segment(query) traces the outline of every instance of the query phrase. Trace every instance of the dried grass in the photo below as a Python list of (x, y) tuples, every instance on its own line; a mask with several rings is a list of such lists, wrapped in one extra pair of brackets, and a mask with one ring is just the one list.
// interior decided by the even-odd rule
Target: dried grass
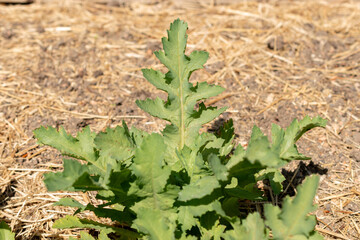
[[(8, 222), (16, 232), (18, 239), (61, 239), (76, 235), (79, 230), (61, 230), (51, 229), (54, 219), (73, 213), (72, 209), (51, 206), (62, 197), (70, 196), (83, 203), (95, 200), (92, 195), (77, 193), (47, 193), (42, 181), (42, 173), (61, 168), (61, 158), (57, 152), (36, 144), (31, 131), (41, 125), (63, 125), (72, 132), (87, 124), (94, 130), (99, 131), (110, 125), (117, 125), (123, 118), (131, 125), (157, 131), (166, 124), (140, 112), (134, 104), (134, 99), (152, 96), (146, 92), (160, 93), (143, 79), (139, 70), (144, 67), (163, 68), (151, 53), (160, 47), (160, 40), (172, 19), (179, 17), (189, 23), (189, 51), (196, 49), (210, 51), (210, 58), (204, 70), (195, 74), (193, 81), (204, 80), (224, 86), (228, 90), (218, 98), (210, 99), (207, 103), (231, 106), (225, 118), (232, 117), (241, 136), (236, 140), (244, 145), (254, 123), (267, 130), (272, 122), (278, 122), (285, 127), (292, 118), (320, 114), (330, 121), (326, 130), (313, 130), (300, 143), (300, 149), (313, 156), (314, 163), (328, 169), (327, 176), (323, 175), (316, 200), (320, 207), (316, 213), (319, 223), (316, 229), (328, 239), (360, 239), (360, 233), (360, 120), (360, 76), (360, 3), (356, 1), (239, 1), (234, 4), (218, 1), (184, 1), (182, 5), (171, 1), (117, 1), (46, 1), (39, 1), (31, 5), (0, 5), (0, 188), (0, 218)], [(85, 212), (90, 218), (95, 217)]]

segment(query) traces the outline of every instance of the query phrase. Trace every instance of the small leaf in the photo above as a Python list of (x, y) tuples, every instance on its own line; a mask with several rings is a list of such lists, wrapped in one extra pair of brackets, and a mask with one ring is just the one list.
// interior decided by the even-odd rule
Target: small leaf
[(100, 231), (104, 234), (115, 233), (119, 234), (123, 236), (127, 236), (129, 240), (134, 240), (138, 238), (139, 234), (135, 232), (122, 228), (118, 228), (86, 219), (81, 219), (75, 216), (66, 216), (66, 217), (56, 220), (53, 225), (54, 228), (62, 229), (67, 228), (90, 228), (95, 229)]
[(73, 185), (77, 179), (81, 177), (84, 173), (88, 172), (89, 170), (87, 165), (83, 165), (76, 160), (64, 159), (63, 160), (63, 164), (64, 168), (63, 172), (51, 173), (44, 174), (44, 182), (49, 192), (50, 191), (56, 191), (61, 190), (74, 191), (75, 189)]
[[(134, 127), (133, 126), (129, 132), (130, 135), (133, 141), (136, 146), (140, 146), (141, 145), (144, 138), (150, 134), (146, 132), (141, 130)], [(123, 124), (123, 126), (127, 126), (125, 125)], [(127, 130), (127, 127), (126, 128)]]
[(244, 161), (244, 159), (246, 152), (243, 147), (239, 144), (240, 145), (237, 145), (232, 156), (231, 157), (228, 161), (226, 165), (227, 168), (230, 169), (234, 167), (236, 165)]
[(83, 205), (77, 201), (71, 198), (63, 198), (61, 199), (57, 202), (52, 205), (57, 206), (64, 206), (73, 207), (81, 209), (85, 209), (86, 206)]
[(13, 233), (8, 225), (3, 221), (1, 221), (0, 224), (0, 239), (7, 240), (15, 240), (15, 233)]
[(176, 94), (172, 91), (174, 90), (169, 86), (167, 82), (166, 75), (161, 72), (162, 71), (158, 71), (151, 69), (142, 69), (143, 76), (152, 84), (159, 89), (169, 93), (170, 94)]
[(76, 191), (97, 191), (104, 190), (97, 178), (92, 176), (87, 172), (84, 172), (80, 177), (76, 179), (72, 185)]
[(224, 189), (224, 192), (231, 197), (235, 197), (238, 199), (257, 200), (264, 200), (264, 198), (263, 196), (262, 198), (263, 192), (254, 187), (250, 188), (250, 189), (237, 186), (238, 187), (232, 188), (228, 188)]
[(261, 165), (270, 167), (274, 167), (279, 165), (282, 161), (278, 155), (271, 150), (269, 141), (268, 140), (266, 136), (262, 136), (264, 137), (258, 137), (254, 140), (250, 141), (247, 149), (246, 152), (245, 158), (249, 160), (252, 163), (258, 162), (262, 164)]
[(252, 129), (252, 133), (249, 141), (249, 145), (253, 144), (255, 141), (262, 137), (264, 137), (264, 133), (262, 132), (260, 128), (255, 125), (254, 125)]
[[(288, 128), (286, 128), (285, 132), (280, 132), (276, 135), (283, 135), (283, 140), (280, 145), (279, 148), (281, 158), (288, 160), (300, 160), (309, 159), (309, 158), (299, 153), (297, 149), (295, 144), (298, 139), (306, 132), (313, 128), (318, 127), (325, 127), (327, 121), (319, 117), (316, 117), (312, 119), (307, 116), (300, 121), (295, 119)], [(279, 145), (278, 140), (273, 144)], [(277, 137), (277, 139), (282, 139), (282, 137)]]
[[(201, 218), (201, 223), (202, 225), (200, 229), (202, 236), (201, 240), (221, 240), (221, 236), (222, 236), (224, 231), (226, 227), (226, 225), (222, 224), (219, 223), (218, 216), (215, 215), (214, 212), (208, 212), (208, 214), (206, 214), (206, 217), (211, 217), (215, 219), (204, 219), (204, 214)], [(203, 227), (204, 221), (207, 225), (207, 228)], [(212, 221), (217, 220), (214, 222)], [(205, 222), (208, 221), (210, 222)]]
[[(178, 196), (179, 188), (175, 186), (169, 186), (164, 192), (155, 194), (146, 198), (137, 201), (130, 209), (136, 213), (138, 213), (142, 208), (158, 209), (166, 211), (172, 211), (173, 207), (173, 205), (177, 196)], [(138, 193), (137, 195), (143, 195)]]
[(147, 112), (151, 115), (171, 122), (176, 120), (175, 119), (174, 112), (166, 108), (165, 103), (161, 98), (158, 97), (153, 100), (152, 99), (148, 99), (141, 101), (142, 100), (137, 100), (136, 103), (138, 106), (139, 107)]
[(222, 205), (222, 207), (225, 212), (227, 216), (231, 217), (240, 216), (241, 213), (239, 207), (239, 199), (236, 197), (227, 197), (223, 200)]
[(76, 213), (88, 210), (93, 212), (96, 216), (100, 217), (109, 218), (114, 221), (116, 221), (123, 224), (130, 224), (134, 221), (133, 220), (135, 217), (134, 213), (128, 208), (126, 208), (122, 211), (114, 209), (104, 208), (99, 206), (97, 207), (91, 204), (87, 204), (87, 206)]
[(193, 93), (189, 96), (187, 100), (189, 103), (193, 103), (193, 104), (200, 100), (207, 99), (207, 98), (215, 96), (223, 92), (225, 90), (221, 86), (211, 85), (206, 82), (199, 82), (201, 83), (197, 83), (196, 86), (193, 87)]
[(192, 119), (189, 119), (188, 129), (189, 128), (197, 129), (199, 128), (203, 125), (211, 121), (217, 117), (227, 109), (227, 107), (222, 107), (224, 108), (217, 109), (213, 107), (205, 107), (205, 106), (202, 102), (199, 106), (199, 111), (194, 113), (193, 112)]
[(254, 175), (261, 170), (264, 169), (264, 165), (263, 167), (259, 162), (252, 163), (247, 160), (238, 161), (238, 160), (234, 161), (229, 164), (233, 157), (232, 157), (227, 165), (228, 169), (230, 166), (229, 173), (229, 177), (234, 177), (238, 179), (238, 182), (242, 184), (242, 185), (255, 182), (255, 178)]
[(226, 181), (228, 178), (228, 171), (226, 167), (227, 166), (222, 165), (219, 158), (215, 155), (213, 154), (211, 155), (210, 155), (208, 160), (211, 168), (214, 173), (216, 178), (220, 181)]
[(268, 179), (270, 182), (271, 187), (273, 192), (277, 195), (281, 193), (283, 189), (283, 187), (282, 183), (286, 180), (284, 176), (282, 174), (280, 169), (271, 168), (267, 168), (259, 172), (256, 177), (257, 180), (261, 180)]

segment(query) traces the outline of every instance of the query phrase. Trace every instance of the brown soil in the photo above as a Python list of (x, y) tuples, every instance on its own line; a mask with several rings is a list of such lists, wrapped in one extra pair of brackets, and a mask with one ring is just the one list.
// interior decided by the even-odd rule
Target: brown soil
[[(294, 188), (307, 174), (321, 173), (321, 183), (316, 199), (319, 208), (316, 214), (319, 223), (316, 229), (328, 239), (360, 239), (360, 64), (360, 3), (355, 1), (243, 1), (230, 5), (228, 1), (186, 1), (182, 4), (176, 4), (169, 1), (139, 1), (117, 4), (118, 1), (64, 1), (57, 3), (43, 1), (28, 5), (0, 5), (0, 218), (9, 223), (19, 239), (62, 239), (79, 233), (76, 231), (51, 229), (54, 219), (73, 213), (72, 209), (55, 207), (51, 204), (70, 193), (47, 193), (42, 181), (42, 173), (61, 169), (61, 156), (57, 151), (36, 144), (32, 131), (42, 125), (64, 126), (71, 134), (88, 125), (95, 131), (100, 131), (109, 126), (116, 126), (124, 119), (128, 125), (151, 131), (160, 131), (166, 123), (143, 113), (135, 104), (136, 99), (158, 96), (165, 97), (141, 76), (140, 68), (164, 69), (151, 52), (161, 48), (161, 37), (165, 36), (170, 22), (179, 17), (189, 23), (188, 51), (205, 50), (210, 53), (210, 58), (204, 69), (194, 74), (191, 81), (205, 81), (223, 86), (227, 89), (223, 94), (207, 101), (215, 105), (231, 107), (221, 118), (233, 118), (239, 144), (245, 145), (250, 135), (251, 128), (255, 124), (268, 133), (272, 122), (285, 127), (295, 118), (320, 115), (329, 120), (326, 129), (315, 129), (299, 141), (300, 151), (312, 157), (313, 162), (293, 163), (283, 171), (288, 177), (288, 193), (294, 193)], [(75, 194), (71, 196), (84, 203), (94, 200), (92, 194)]]

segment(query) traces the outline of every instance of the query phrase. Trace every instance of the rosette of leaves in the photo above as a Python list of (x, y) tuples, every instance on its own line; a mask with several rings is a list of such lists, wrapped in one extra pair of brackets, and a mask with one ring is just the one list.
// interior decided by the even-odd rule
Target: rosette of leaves
[[(255, 125), (247, 149), (234, 144), (234, 130), (231, 120), (225, 123), (222, 129), (216, 133), (198, 133), (201, 127), (217, 117), (227, 109), (207, 106), (201, 101), (221, 93), (223, 88), (202, 82), (193, 84), (188, 81), (193, 71), (202, 68), (209, 55), (202, 51), (195, 51), (188, 55), (185, 54), (187, 38), (187, 24), (178, 19), (171, 24), (168, 37), (162, 39), (163, 51), (154, 52), (156, 56), (168, 69), (167, 73), (151, 69), (143, 69), (144, 77), (152, 84), (168, 94), (167, 100), (157, 98), (137, 101), (137, 105), (146, 112), (169, 122), (161, 133), (148, 133), (133, 127), (129, 129), (123, 121), (123, 127), (109, 128), (104, 132), (94, 133), (87, 126), (74, 137), (61, 128), (57, 130), (51, 127), (41, 127), (33, 131), (40, 144), (52, 146), (69, 158), (64, 158), (64, 171), (45, 174), (45, 183), (49, 191), (97, 191), (96, 198), (105, 202), (100, 205), (90, 204), (84, 205), (70, 198), (61, 199), (56, 205), (70, 206), (77, 208), (76, 214), (83, 211), (92, 211), (95, 215), (113, 220), (116, 224), (108, 225), (75, 216), (68, 216), (55, 222), (54, 228), (93, 228), (99, 230), (98, 239), (270, 239), (269, 234), (270, 229), (275, 239), (320, 239), (314, 231), (315, 219), (307, 214), (314, 210), (312, 202), (317, 187), (318, 177), (310, 177), (299, 190), (296, 199), (286, 198), (283, 209), (269, 205), (265, 207), (266, 222), (256, 213), (250, 214), (244, 219), (238, 208), (238, 199), (265, 200), (264, 193), (255, 186), (259, 180), (268, 179), (276, 195), (282, 191), (281, 183), (284, 179), (279, 169), (292, 160), (304, 160), (309, 159), (298, 152), (295, 143), (306, 132), (315, 127), (325, 127), (326, 121), (318, 117), (312, 118), (306, 117), (300, 121), (294, 120), (288, 128), (283, 129), (276, 125), (272, 126), (271, 141)], [(95, 239), (86, 232), (81, 232), (81, 239)]]

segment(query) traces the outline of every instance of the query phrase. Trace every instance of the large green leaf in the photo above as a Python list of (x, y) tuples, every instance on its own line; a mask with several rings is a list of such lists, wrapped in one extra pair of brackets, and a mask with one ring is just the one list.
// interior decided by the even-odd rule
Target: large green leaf
[(278, 206), (274, 206), (269, 204), (265, 205), (265, 209), (266, 225), (269, 226), (273, 233), (274, 239), (306, 239), (303, 237), (310, 237), (313, 233), (316, 222), (315, 216), (308, 216), (308, 214), (316, 209), (313, 204), (313, 198), (314, 198), (319, 180), (318, 176), (314, 175), (307, 178), (302, 185), (297, 188), (297, 194), (295, 198), (285, 197), (282, 210)]
[(232, 223), (233, 230), (226, 231), (226, 232), (222, 235), (224, 239), (229, 240), (265, 240), (269, 239), (268, 234), (265, 228), (264, 222), (261, 218), (259, 213), (253, 213), (248, 215), (246, 219), (241, 222), (238, 220), (236, 222)]
[(149, 193), (157, 193), (161, 192), (164, 188), (166, 184), (168, 178), (170, 174), (170, 169), (165, 165), (164, 158), (164, 153), (166, 149), (166, 146), (162, 138), (159, 134), (151, 134), (143, 140), (142, 145), (136, 151), (132, 166), (130, 168), (135, 176), (139, 179), (137, 180), (138, 184), (143, 185), (143, 189)]
[(94, 149), (94, 143), (95, 133), (91, 132), (89, 127), (84, 128), (81, 132), (79, 132), (76, 138), (66, 133), (63, 127), (60, 127), (59, 131), (52, 127), (44, 128), (46, 127), (41, 127), (35, 130), (34, 129), (34, 134), (37, 139), (39, 143), (48, 145), (53, 147), (59, 150), (62, 154), (89, 161), (95, 161), (96, 157)]
[(179, 193), (179, 198), (177, 198), (181, 201), (188, 201), (194, 199), (199, 199), (203, 197), (211, 194), (214, 190), (215, 189), (220, 187), (220, 183), (219, 182), (215, 176), (205, 176), (195, 181), (192, 182), (188, 185), (184, 186), (182, 190)]
[(57, 149), (64, 155), (70, 156), (79, 159), (85, 160), (91, 163), (98, 168), (99, 171), (105, 172), (106, 170), (97, 161), (97, 157), (94, 147), (95, 149), (94, 139), (96, 135), (94, 132), (91, 132), (89, 127), (85, 127), (82, 131), (77, 134), (76, 138), (67, 133), (62, 126), (58, 131), (52, 127), (40, 127), (34, 131), (34, 136), (38, 139), (38, 143), (48, 145)]
[(155, 133), (148, 136), (143, 140), (142, 144), (136, 151), (132, 166), (130, 168), (137, 179), (132, 186), (132, 189), (137, 196), (146, 198), (138, 205), (133, 208), (137, 213), (138, 208), (143, 207), (161, 209), (170, 207), (176, 196), (176, 194), (171, 194), (171, 192), (163, 194), (170, 174), (170, 168), (165, 164), (164, 157), (164, 153), (166, 149), (166, 146), (161, 135)]
[(178, 19), (172, 23), (168, 32), (168, 37), (162, 39), (164, 51), (154, 52), (157, 57), (169, 70), (166, 74), (152, 69), (143, 69), (143, 75), (148, 81), (158, 88), (168, 93), (168, 97), (166, 102), (159, 98), (152, 100), (149, 99), (136, 102), (139, 107), (150, 114), (170, 122), (172, 127), (165, 128), (163, 132), (168, 138), (167, 145), (172, 147), (167, 151), (174, 151), (176, 148), (180, 150), (186, 145), (191, 146), (201, 126), (215, 118), (225, 110), (225, 108), (218, 109), (212, 108), (207, 108), (202, 104), (198, 112), (194, 110), (197, 101), (217, 95), (223, 91), (222, 87), (209, 85), (205, 82), (199, 83), (194, 86), (188, 81), (192, 72), (198, 69), (203, 68), (203, 64), (207, 61), (208, 53), (201, 51), (194, 51), (189, 56), (185, 55), (187, 36), (186, 32), (188, 24)]
[(133, 227), (142, 233), (148, 235), (150, 240), (170, 240), (175, 239), (175, 222), (172, 218), (175, 216), (170, 211), (165, 212), (158, 209), (143, 208), (138, 212), (137, 218), (134, 222)]

